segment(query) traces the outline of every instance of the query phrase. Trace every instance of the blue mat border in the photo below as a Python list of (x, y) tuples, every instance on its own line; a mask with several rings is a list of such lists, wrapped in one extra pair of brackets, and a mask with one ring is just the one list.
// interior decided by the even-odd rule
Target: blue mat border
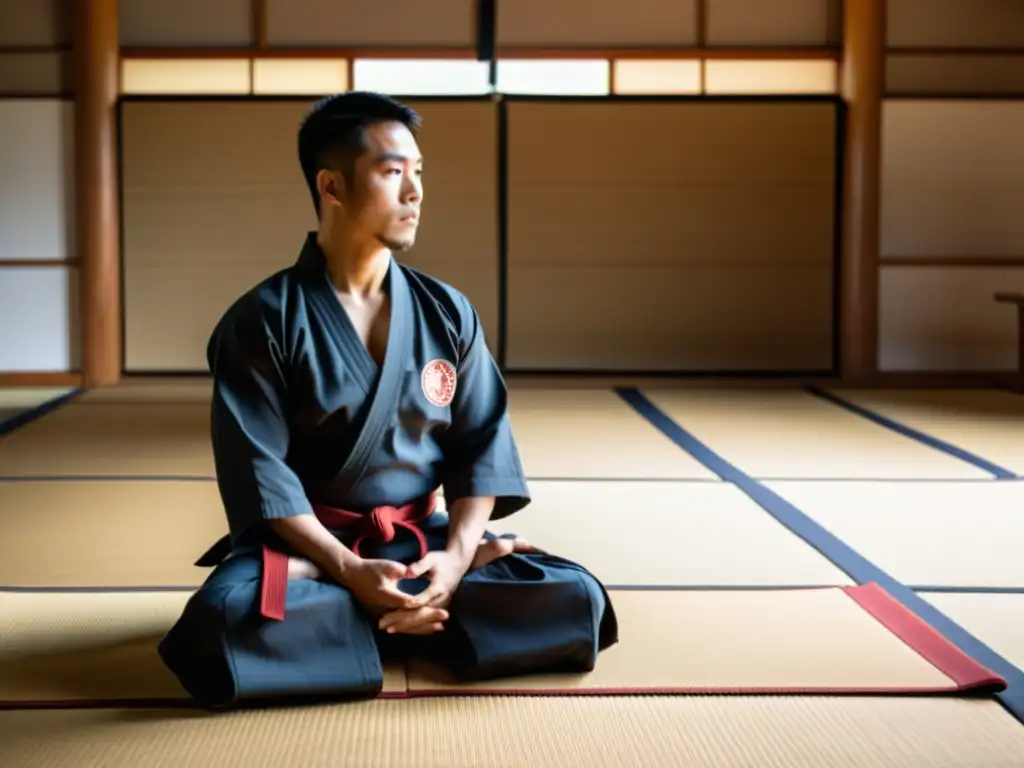
[(910, 439), (963, 461), (989, 473), (999, 480), (1008, 480), (1019, 479), (1019, 475), (1010, 470), (973, 453), (921, 431), (908, 426), (865, 407), (852, 402), (832, 392), (813, 386), (809, 386), (804, 389), (812, 395)]
[(1011, 714), (1024, 724), (1024, 672), (971, 634), (914, 591), (865, 558), (844, 542), (792, 504), (743, 472), (720, 456), (663, 412), (636, 388), (620, 388), (615, 390), (620, 397), (667, 437), (721, 478), (734, 484), (777, 521), (821, 554), (858, 584), (874, 582), (883, 587), (888, 593), (970, 657), (1007, 680), (1007, 690), (995, 695)]
[(86, 388), (75, 388), (64, 394), (48, 400), (38, 405), (21, 412), (0, 423), (0, 439), (71, 402), (86, 392)]

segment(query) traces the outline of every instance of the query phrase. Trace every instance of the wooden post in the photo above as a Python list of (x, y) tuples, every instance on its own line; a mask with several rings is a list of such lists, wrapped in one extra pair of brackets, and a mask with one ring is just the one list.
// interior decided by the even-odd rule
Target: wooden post
[(842, 93), (846, 103), (841, 270), (841, 378), (850, 383), (871, 381), (878, 373), (880, 212), (881, 126), (885, 76), (886, 0), (845, 0), (841, 74)]
[(121, 375), (121, 301), (120, 288), (116, 113), (119, 77), (118, 0), (77, 0), (74, 4), (75, 88), (75, 146), (76, 254), (80, 261), (81, 367), (84, 387), (117, 384)]

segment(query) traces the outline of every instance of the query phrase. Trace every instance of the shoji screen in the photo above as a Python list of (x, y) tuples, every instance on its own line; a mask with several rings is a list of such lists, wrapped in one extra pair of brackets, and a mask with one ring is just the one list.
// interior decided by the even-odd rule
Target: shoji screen
[(880, 279), (880, 367), (885, 370), (988, 370), (1012, 368), (1016, 364), (1015, 319), (1011, 308), (994, 303), (992, 294), (997, 291), (1024, 290), (1024, 266), (999, 266), (1001, 260), (1024, 257), (1024, 102), (971, 100), (965, 101), (890, 100), (885, 104), (883, 129), (882, 222), (881, 256), (900, 262), (882, 267)]
[[(294, 262), (306, 232), (316, 227), (313, 209), (295, 157), (295, 135), (308, 101), (176, 101), (130, 100), (123, 104), (123, 207), (126, 332), (126, 366), (129, 371), (205, 370), (205, 344), (216, 320), (237, 296), (276, 270)], [(402, 259), (462, 289), (478, 307), (493, 345), (497, 328), (497, 107), (489, 100), (409, 101), (425, 118), (421, 144), (429, 165), (423, 219), (418, 245)]]
[(508, 103), (508, 364), (511, 369), (643, 371), (823, 370), (832, 366), (837, 105), (830, 101), (523, 100)]

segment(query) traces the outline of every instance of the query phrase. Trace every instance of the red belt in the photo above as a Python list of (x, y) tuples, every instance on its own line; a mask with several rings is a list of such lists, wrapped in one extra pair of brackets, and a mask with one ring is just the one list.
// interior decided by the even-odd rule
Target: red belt
[[(358, 557), (360, 544), (367, 538), (375, 538), (387, 543), (394, 539), (397, 528), (404, 528), (415, 536), (419, 544), (421, 558), (427, 554), (427, 541), (421, 529), (415, 525), (432, 514), (435, 504), (435, 494), (401, 507), (380, 506), (365, 514), (332, 508), (324, 505), (314, 505), (314, 514), (329, 529), (358, 528), (357, 536), (350, 548)], [(263, 568), (261, 588), (261, 614), (268, 619), (283, 620), (285, 616), (289, 556), (268, 546), (263, 545)]]

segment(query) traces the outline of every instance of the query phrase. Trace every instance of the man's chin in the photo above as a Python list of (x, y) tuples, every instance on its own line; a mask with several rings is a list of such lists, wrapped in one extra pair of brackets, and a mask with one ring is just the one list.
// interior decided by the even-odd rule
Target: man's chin
[(390, 250), (394, 252), (404, 252), (409, 250), (415, 245), (415, 238), (396, 238), (380, 237), (379, 240)]

